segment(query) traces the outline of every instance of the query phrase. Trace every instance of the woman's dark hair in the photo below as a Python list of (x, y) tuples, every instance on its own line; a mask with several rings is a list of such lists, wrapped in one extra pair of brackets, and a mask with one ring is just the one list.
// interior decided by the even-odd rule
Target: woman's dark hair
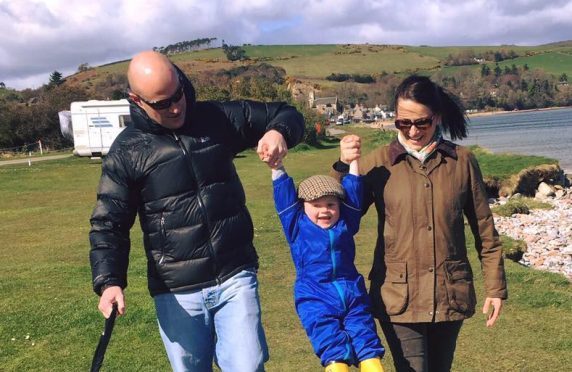
[(453, 140), (467, 137), (467, 118), (461, 105), (457, 98), (432, 81), (427, 77), (415, 75), (411, 75), (401, 82), (401, 83), (396, 89), (394, 101), (396, 112), (398, 109), (398, 99), (407, 99), (423, 105), (429, 108), (433, 113), (441, 116), (442, 120), (441, 124), (444, 131), (448, 132)]

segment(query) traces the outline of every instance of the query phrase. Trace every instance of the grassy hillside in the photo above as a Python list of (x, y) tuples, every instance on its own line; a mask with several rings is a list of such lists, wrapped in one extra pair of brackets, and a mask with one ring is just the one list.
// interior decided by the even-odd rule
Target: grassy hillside
[[(333, 73), (364, 74), (378, 74), (384, 72), (398, 74), (417, 72), (432, 73), (440, 70), (452, 72), (460, 67), (442, 67), (444, 59), (449, 55), (455, 55), (465, 50), (472, 50), (478, 53), (489, 51), (512, 50), (522, 56), (516, 59), (500, 62), (501, 66), (515, 64), (520, 67), (527, 63), (530, 68), (540, 68), (557, 76), (565, 73), (572, 77), (572, 43), (567, 42), (536, 46), (466, 46), (444, 47), (354, 44), (334, 45), (245, 45), (244, 49), (251, 60), (243, 62), (228, 62), (221, 48), (216, 48), (173, 55), (169, 57), (187, 72), (198, 73), (207, 70), (228, 69), (245, 64), (264, 62), (284, 68), (288, 76), (314, 82), (333, 84), (323, 79)], [(93, 85), (110, 74), (125, 74), (128, 61), (123, 61), (102, 66), (90, 71), (76, 74), (69, 78), (73, 83), (83, 84), (89, 81)], [(470, 69), (479, 69), (481, 65), (470, 65)]]
[[(0, 313), (0, 371), (87, 371), (104, 323), (97, 310), (97, 298), (91, 290), (88, 257), (88, 220), (95, 202), (95, 195), (101, 164), (84, 158), (69, 159), (18, 166), (0, 167), (0, 258), (2, 265), (0, 272)], [(572, 353), (572, 293), (569, 282), (562, 276), (528, 269), (507, 261), (507, 273), (510, 296), (498, 324), (492, 330), (485, 327), (485, 319), (479, 312), (464, 324), (458, 343), (453, 371), (568, 371)], [(264, 324), (272, 357), (266, 367), (268, 371), (322, 371), (295, 313), (292, 296), (294, 267), (271, 200), (270, 171), (251, 150), (235, 161), (246, 191), (248, 204), (255, 226), (255, 242), (260, 258), (260, 290)], [(113, 371), (165, 371), (170, 369), (157, 329), (152, 301), (146, 290), (146, 267), (139, 225), (136, 221), (131, 237), (133, 245), (130, 261), (126, 316), (118, 318), (102, 370)], [(297, 182), (311, 174), (326, 173), (338, 155), (337, 142), (324, 142), (324, 149), (291, 152), (284, 163)], [(371, 211), (363, 220), (357, 239), (356, 267), (365, 275), (370, 268), (376, 234), (376, 218)], [(484, 297), (478, 262), (471, 237), (468, 242), (476, 279), (479, 307)], [(366, 138), (366, 149), (386, 141), (386, 135), (364, 129), (354, 129)], [(384, 362), (387, 371), (393, 371), (389, 352)]]
[(552, 51), (532, 56), (517, 58), (513, 60), (503, 61), (498, 64), (502, 67), (514, 65), (521, 66), (526, 64), (532, 69), (542, 69), (547, 72), (557, 76), (559, 76), (563, 73), (569, 76), (572, 76), (572, 47), (568, 50)]

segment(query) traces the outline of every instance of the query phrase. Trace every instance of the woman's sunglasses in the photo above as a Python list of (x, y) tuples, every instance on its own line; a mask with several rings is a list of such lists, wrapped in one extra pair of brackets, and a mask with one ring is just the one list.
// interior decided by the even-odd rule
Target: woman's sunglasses
[(413, 125), (418, 129), (425, 129), (431, 126), (433, 122), (433, 117), (430, 117), (426, 118), (422, 118), (414, 120), (413, 121), (408, 119), (399, 119), (395, 120), (395, 127), (398, 129), (410, 129)]
[(178, 102), (182, 97), (184, 92), (183, 85), (179, 82), (179, 87), (171, 97), (162, 100), (154, 101), (148, 101), (139, 96), (137, 96), (140, 100), (148, 105), (155, 110), (161, 110), (168, 109), (173, 104)]

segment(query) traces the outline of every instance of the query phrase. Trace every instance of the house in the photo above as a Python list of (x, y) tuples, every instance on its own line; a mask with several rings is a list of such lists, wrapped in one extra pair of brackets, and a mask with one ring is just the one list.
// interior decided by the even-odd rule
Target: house
[(338, 106), (338, 96), (330, 97), (326, 97), (316, 98), (314, 92), (310, 90), (309, 95), (308, 103), (310, 108), (314, 109), (320, 113), (329, 117), (335, 116), (339, 113)]
[(363, 107), (358, 105), (357, 104), (353, 110), (352, 117), (353, 122), (359, 122), (363, 121), (366, 117), (366, 109)]

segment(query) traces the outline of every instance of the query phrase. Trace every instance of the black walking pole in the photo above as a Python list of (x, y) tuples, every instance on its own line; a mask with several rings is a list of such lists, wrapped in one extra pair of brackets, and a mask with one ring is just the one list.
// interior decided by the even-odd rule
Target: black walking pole
[(92, 362), (91, 368), (90, 372), (98, 372), (102, 365), (104, 357), (111, 335), (114, 325), (117, 313), (117, 303), (114, 303), (112, 311), (109, 317), (105, 321), (105, 325), (104, 330), (99, 340)]

